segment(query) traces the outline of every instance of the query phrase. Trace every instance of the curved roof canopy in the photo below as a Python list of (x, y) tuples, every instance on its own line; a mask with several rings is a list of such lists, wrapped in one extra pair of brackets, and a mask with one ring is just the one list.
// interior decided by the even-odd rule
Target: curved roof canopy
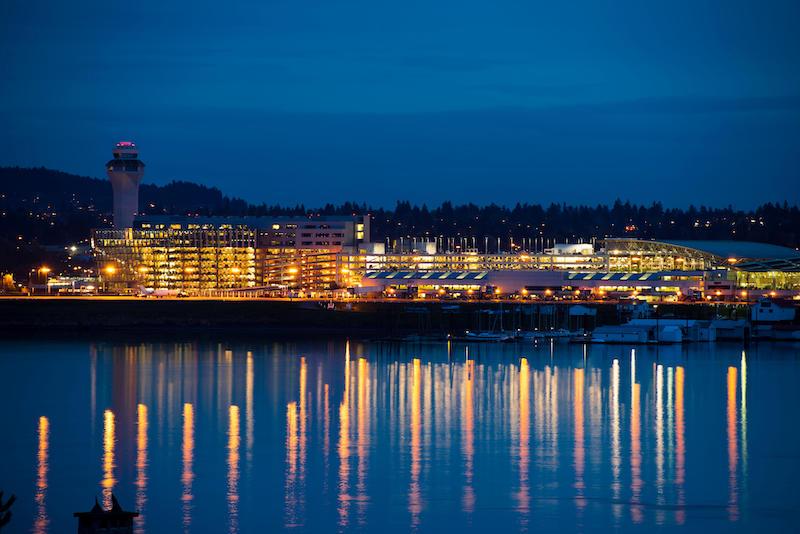
[(743, 241), (701, 240), (648, 240), (633, 238), (608, 238), (604, 240), (607, 248), (613, 255), (623, 251), (639, 253), (664, 254), (682, 254), (705, 258), (712, 265), (731, 267), (741, 271), (760, 272), (771, 271), (800, 272), (800, 251), (790, 248), (764, 243)]
[(800, 251), (790, 248), (771, 244), (745, 241), (713, 240), (665, 240), (661, 242), (693, 249), (724, 258), (729, 258), (753, 260), (758, 259), (787, 259), (800, 257)]

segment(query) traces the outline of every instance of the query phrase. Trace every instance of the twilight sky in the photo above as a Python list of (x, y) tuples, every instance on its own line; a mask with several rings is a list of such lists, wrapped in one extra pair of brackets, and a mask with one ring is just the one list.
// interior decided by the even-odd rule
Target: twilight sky
[(374, 0), (217, 2), (6, 0), (0, 1), (0, 165), (44, 166), (99, 177), (115, 140), (134, 139), (147, 166), (145, 181), (159, 183), (181, 178), (219, 187), (225, 192), (259, 202), (314, 205), (352, 200), (390, 206), (399, 199), (436, 204), (442, 201), (489, 203), (539, 202), (598, 203), (620, 198), (644, 203), (728, 205), (746, 208), (768, 201), (800, 202), (800, 5), (797, 0), (752, 1), (722, 0), (520, 2), (456, 0), (384, 2)]

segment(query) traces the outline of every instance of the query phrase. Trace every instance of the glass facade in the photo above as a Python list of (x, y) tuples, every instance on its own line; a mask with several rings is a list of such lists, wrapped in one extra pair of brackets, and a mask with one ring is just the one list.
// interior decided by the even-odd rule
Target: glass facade
[(800, 290), (800, 272), (785, 272), (777, 271), (755, 272), (737, 271), (735, 272), (737, 286), (745, 289), (764, 290)]
[(127, 292), (143, 287), (157, 289), (191, 291), (209, 289), (225, 289), (254, 286), (256, 281), (256, 235), (253, 229), (245, 227), (215, 228), (131, 228), (123, 230), (99, 230), (94, 233), (94, 245), (98, 267), (106, 289)]
[(121, 230), (96, 230), (93, 234), (93, 247), (104, 290), (133, 294), (143, 288), (171, 290), (210, 295), (216, 290), (258, 288), (304, 292), (327, 291), (347, 286), (351, 279), (342, 280), (346, 272), (340, 268), (342, 252), (357, 250), (360, 239), (368, 229), (368, 218), (357, 217), (273, 218), (174, 217), (154, 216), (136, 220), (133, 228)]
[(685, 247), (659, 242), (630, 239), (608, 239), (604, 242), (609, 271), (634, 272), (651, 272), (681, 270), (694, 271), (710, 269), (719, 265), (720, 261), (712, 255)]
[(313, 292), (334, 290), (340, 287), (341, 280), (338, 275), (337, 266), (340, 255), (337, 251), (326, 250), (278, 249), (265, 248), (257, 250), (257, 258), (261, 275), (260, 279), (264, 286), (301, 292)]

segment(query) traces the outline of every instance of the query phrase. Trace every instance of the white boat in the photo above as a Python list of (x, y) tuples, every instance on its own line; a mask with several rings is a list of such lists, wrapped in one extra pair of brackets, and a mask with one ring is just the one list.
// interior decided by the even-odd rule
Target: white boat
[(513, 341), (516, 337), (507, 333), (500, 332), (496, 333), (492, 332), (475, 332), (467, 331), (465, 334), (464, 339), (469, 341), (492, 342), (500, 342)]
[(582, 334), (575, 332), (571, 332), (562, 328), (563, 329), (551, 330), (531, 331), (519, 332), (518, 336), (526, 340), (546, 339), (553, 338), (570, 338), (579, 336)]

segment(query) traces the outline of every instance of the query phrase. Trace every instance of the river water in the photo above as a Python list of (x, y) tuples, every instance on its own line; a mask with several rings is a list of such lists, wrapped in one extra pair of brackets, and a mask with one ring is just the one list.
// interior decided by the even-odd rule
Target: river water
[(4, 341), (0, 344), (0, 489), (17, 495), (8, 532), (75, 532), (73, 512), (90, 510), (96, 498), (109, 503), (112, 490), (124, 508), (142, 512), (134, 525), (137, 532), (379, 531), (590, 531), (680, 528), (693, 531), (784, 531), (800, 529), (800, 429), (796, 410), (800, 404), (800, 346), (788, 344), (700, 344), (670, 347), (587, 346), (564, 343), (467, 345), (462, 343), (396, 344), (340, 339), (251, 340), (210, 338), (199, 341), (142, 342), (74, 340)]

